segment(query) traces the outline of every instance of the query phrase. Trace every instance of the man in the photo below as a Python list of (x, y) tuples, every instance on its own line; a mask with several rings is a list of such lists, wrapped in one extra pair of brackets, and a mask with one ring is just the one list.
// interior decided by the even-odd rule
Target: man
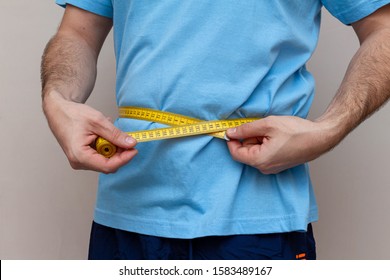
[[(315, 248), (311, 223), (317, 220), (317, 208), (306, 164), (334, 147), (354, 128), (388, 100), (390, 91), (390, 1), (322, 0), (297, 1), (219, 0), (115, 1), (57, 0), (67, 8), (56, 36), (47, 44), (42, 63), (43, 108), (50, 126), (73, 168), (94, 170), (101, 172), (89, 253), (90, 259), (315, 259)], [(204, 120), (227, 119), (254, 117), (262, 119), (228, 131), (229, 143), (207, 136), (139, 143), (123, 132), (164, 127), (157, 123), (124, 118), (119, 118), (114, 125), (101, 113), (84, 104), (92, 91), (96, 76), (96, 64), (100, 49), (113, 24), (114, 30), (115, 52), (117, 61), (117, 101), (119, 106), (134, 106), (179, 114)], [(306, 120), (314, 90), (314, 80), (305, 67), (317, 43), (322, 4), (344, 24), (352, 24), (362, 45), (352, 60), (338, 92), (324, 114), (315, 121)], [(117, 154), (108, 159), (98, 154), (91, 146), (99, 135), (119, 147)]]

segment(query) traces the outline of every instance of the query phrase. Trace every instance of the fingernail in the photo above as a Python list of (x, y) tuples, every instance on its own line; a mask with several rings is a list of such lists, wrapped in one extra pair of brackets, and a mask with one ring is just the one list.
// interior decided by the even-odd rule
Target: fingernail
[(236, 128), (231, 128), (227, 130), (228, 134), (235, 134), (237, 130)]
[(136, 142), (134, 138), (130, 137), (126, 137), (125, 140), (126, 143), (131, 144), (135, 144)]

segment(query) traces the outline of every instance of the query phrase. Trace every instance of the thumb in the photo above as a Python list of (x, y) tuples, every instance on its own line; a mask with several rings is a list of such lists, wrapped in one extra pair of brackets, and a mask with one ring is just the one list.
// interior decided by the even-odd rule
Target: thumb
[(265, 136), (268, 131), (268, 125), (267, 127), (266, 122), (264, 119), (260, 119), (249, 123), (247, 123), (237, 127), (228, 129), (226, 133), (229, 139), (245, 139), (254, 137), (258, 137)]
[(137, 143), (135, 139), (130, 136), (113, 125), (108, 119), (104, 119), (100, 124), (98, 131), (95, 132), (100, 136), (113, 144), (118, 147), (125, 149), (130, 149), (134, 147)]

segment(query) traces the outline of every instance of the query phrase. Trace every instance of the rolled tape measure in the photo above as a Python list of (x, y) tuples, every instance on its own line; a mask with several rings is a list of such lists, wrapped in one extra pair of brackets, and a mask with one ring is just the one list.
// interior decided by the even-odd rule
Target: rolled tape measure
[[(133, 132), (127, 132), (127, 134), (134, 138), (138, 142), (143, 142), (192, 136), (205, 134), (222, 139), (226, 139), (225, 133), (227, 129), (239, 126), (246, 123), (252, 122), (259, 119), (253, 118), (244, 118), (228, 120), (219, 120), (205, 121), (189, 117), (183, 115), (160, 111), (151, 109), (134, 107), (119, 107), (119, 116), (122, 118), (129, 118), (161, 123), (171, 126), (171, 127), (137, 131)], [(100, 137), (98, 137), (95, 143), (95, 147), (98, 153), (108, 158), (114, 155), (117, 149), (115, 145)]]

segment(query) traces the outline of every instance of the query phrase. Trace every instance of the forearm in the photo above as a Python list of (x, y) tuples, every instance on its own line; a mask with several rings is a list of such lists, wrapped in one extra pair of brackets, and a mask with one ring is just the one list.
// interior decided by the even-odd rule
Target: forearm
[(315, 159), (336, 146), (345, 136), (386, 102), (390, 96), (390, 4), (379, 9), (370, 15), (352, 24), (355, 31), (362, 45), (353, 58), (348, 68), (339, 90), (323, 115), (313, 122), (302, 118), (283, 116), (271, 116), (227, 131), (227, 136), (232, 140), (227, 143), (233, 159), (254, 167), (264, 174), (274, 174)]
[(373, 113), (386, 103), (390, 96), (390, 28), (383, 28), (369, 35), (364, 41), (352, 60), (347, 70), (346, 74), (338, 91), (325, 113), (316, 121), (328, 129), (329, 133), (329, 140), (332, 147), (339, 142), (351, 131)]
[(74, 33), (64, 32), (59, 31), (56, 36), (51, 39), (47, 45), (42, 58), (41, 72), (42, 90), (42, 99), (45, 107), (46, 98), (51, 94), (58, 93), (67, 100), (82, 103), (86, 101), (90, 94), (94, 86), (96, 75), (97, 54), (95, 52), (82, 37)]
[[(112, 20), (75, 7), (71, 5), (67, 5), (61, 25), (56, 35), (48, 44), (43, 55), (41, 68), (43, 109), (51, 129), (68, 159), (71, 166), (75, 169), (86, 169), (109, 173), (114, 172), (133, 158), (137, 152), (134, 148), (137, 142), (117, 128), (100, 112), (84, 104), (91, 93), (96, 79), (96, 71), (97, 59), (102, 46), (112, 26)], [(118, 152), (112, 158), (108, 159), (98, 154), (91, 146), (99, 135), (118, 147)]]

